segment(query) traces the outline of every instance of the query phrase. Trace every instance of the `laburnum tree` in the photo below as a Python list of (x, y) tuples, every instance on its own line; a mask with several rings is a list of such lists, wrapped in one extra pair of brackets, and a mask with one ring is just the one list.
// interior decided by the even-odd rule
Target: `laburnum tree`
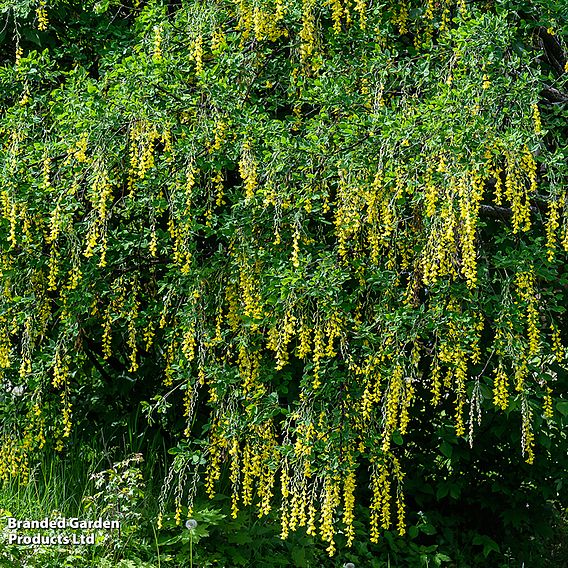
[(223, 475), (231, 486), (232, 514), (253, 505), (261, 516), (278, 509), (283, 537), (300, 526), (321, 537), (333, 556), (339, 531), (347, 547), (353, 544), (356, 501), (369, 509), (369, 539), (376, 542), (384, 530), (406, 531), (405, 514), (414, 512), (429, 462), (461, 452), (481, 481), (496, 466), (482, 457), (492, 449), (507, 456), (525, 478), (544, 459), (549, 473), (566, 467), (566, 381), (568, 217), (568, 97), (567, 8), (564, 0), (326, 0), (99, 1), (3, 0), (0, 63), (0, 368), (0, 477), (25, 479), (40, 451), (62, 452), (75, 426), (101, 423), (140, 404), (164, 415), (176, 459), (164, 483), (164, 509), (172, 505), (179, 523), (200, 488), (213, 497)]

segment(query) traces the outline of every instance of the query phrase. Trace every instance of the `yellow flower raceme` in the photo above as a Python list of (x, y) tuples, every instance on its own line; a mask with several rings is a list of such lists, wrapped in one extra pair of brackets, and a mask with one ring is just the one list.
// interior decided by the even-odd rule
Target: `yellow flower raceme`
[(38, 22), (37, 27), (38, 31), (46, 31), (49, 25), (49, 21), (47, 12), (46, 7), (46, 0), (40, 0), (37, 8), (36, 9), (36, 14)]

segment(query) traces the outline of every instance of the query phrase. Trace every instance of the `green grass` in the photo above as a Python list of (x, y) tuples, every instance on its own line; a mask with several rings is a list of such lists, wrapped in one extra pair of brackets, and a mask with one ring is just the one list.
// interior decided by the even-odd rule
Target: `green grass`
[[(120, 535), (115, 535), (96, 546), (38, 546), (7, 545), (0, 548), (0, 567), (24, 568), (28, 567), (57, 568), (80, 566), (104, 567), (108, 561), (108, 566), (159, 566), (160, 560), (144, 563), (139, 556), (158, 556), (156, 541), (152, 527), (157, 515), (157, 496), (163, 479), (166, 454), (163, 441), (156, 433), (151, 437), (144, 432), (136, 436), (131, 428), (106, 436), (93, 436), (88, 442), (77, 439), (71, 439), (62, 454), (43, 454), (32, 468), (27, 484), (15, 479), (0, 484), (0, 529), (5, 529), (7, 516), (25, 520), (60, 517), (85, 519), (103, 517), (113, 520), (117, 516), (122, 523)], [(94, 474), (112, 471), (113, 465), (137, 453), (143, 454), (144, 460), (131, 466), (140, 479), (138, 488), (126, 487), (127, 475), (107, 474), (97, 483)], [(30, 534), (37, 534), (38, 530), (31, 530)], [(127, 557), (130, 563), (123, 563)], [(47, 535), (49, 531), (40, 532)]]

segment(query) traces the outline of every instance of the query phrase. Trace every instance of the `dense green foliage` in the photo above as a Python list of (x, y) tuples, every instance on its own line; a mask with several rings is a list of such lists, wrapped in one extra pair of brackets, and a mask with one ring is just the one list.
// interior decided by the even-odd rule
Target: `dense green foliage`
[(207, 2), (54, 2), (1, 1), (4, 23), (0, 53), (0, 369), (0, 478), (26, 480), (40, 453), (64, 453), (75, 428), (80, 438), (125, 424), (141, 409), (173, 453), (156, 520), (165, 529), (198, 512), (202, 493), (229, 497), (227, 517), (281, 519), (278, 531), (284, 539), (300, 527), (321, 538), (329, 556), (354, 546), (354, 561), (385, 552), (449, 561), (465, 566), (510, 550), (514, 559), (551, 560), (540, 549), (554, 508), (566, 506), (568, 277), (564, 268), (568, 253), (568, 64), (566, 42), (568, 10), (563, 0), (515, 1), (222, 0)]

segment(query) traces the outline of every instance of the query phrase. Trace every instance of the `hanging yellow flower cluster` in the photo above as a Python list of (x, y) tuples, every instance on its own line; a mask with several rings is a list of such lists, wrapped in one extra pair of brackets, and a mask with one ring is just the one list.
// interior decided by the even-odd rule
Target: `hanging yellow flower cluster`
[(316, 47), (316, 34), (315, 15), (314, 11), (316, 0), (302, 0), (302, 28), (299, 35), (301, 40), (300, 53), (303, 60), (308, 60), (315, 53)]
[(29, 476), (29, 462), (28, 453), (21, 442), (18, 441), (8, 434), (4, 434), (0, 439), (0, 480), (7, 481), (13, 478), (19, 478), (25, 482)]
[(256, 161), (252, 153), (252, 143), (248, 138), (243, 144), (241, 158), (239, 162), (239, 172), (244, 183), (245, 193), (246, 199), (252, 199), (256, 187), (258, 183), (256, 167)]
[[(395, 502), (397, 514), (397, 529), (400, 535), (405, 534), (405, 507), (402, 489), (403, 476), (398, 459), (392, 455), (387, 454), (384, 458), (373, 464), (373, 469), (371, 475), (371, 481), (372, 499), (370, 507), (371, 516), (370, 523), (370, 538), (372, 542), (378, 542), (380, 536), (381, 530), (389, 530), (392, 523), (392, 485), (391, 478), (396, 482), (396, 493)], [(391, 463), (391, 472), (389, 472), (389, 460)]]
[(38, 31), (46, 31), (49, 25), (49, 21), (46, 8), (46, 0), (40, 0), (37, 8), (36, 9), (36, 14), (38, 22), (37, 27)]
[(273, 42), (278, 40), (281, 37), (287, 37), (289, 31), (281, 25), (286, 13), (287, 7), (283, 0), (271, 0), (263, 6), (249, 0), (233, 0), (237, 7), (239, 20), (238, 28), (241, 33), (241, 43), (245, 42), (252, 34), (257, 41), (269, 40)]
[(129, 178), (129, 188), (132, 193), (134, 190), (134, 184), (136, 179), (144, 179), (147, 173), (154, 165), (154, 146), (156, 141), (159, 137), (159, 133), (155, 126), (143, 120), (138, 120), (133, 123), (130, 130), (130, 140), (129, 155), (130, 159)]

